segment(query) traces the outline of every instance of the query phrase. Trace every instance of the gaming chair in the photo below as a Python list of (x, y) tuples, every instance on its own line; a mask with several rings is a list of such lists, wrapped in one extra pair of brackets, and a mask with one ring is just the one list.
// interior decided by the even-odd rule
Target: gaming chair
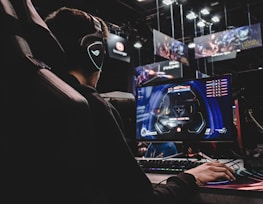
[(51, 67), (52, 67), (52, 70), (58, 69), (61, 67), (65, 66), (65, 55), (63, 49), (55, 37), (41, 17), (39, 15), (32, 3), (31, 0), (10, 0), (15, 10), (17, 15), (23, 26), (26, 30), (25, 37), (35, 57), (36, 58), (40, 59)]
[[(95, 148), (92, 134), (92, 123), (88, 101), (70, 86), (52, 72), (52, 66), (59, 66), (64, 63), (59, 59), (54, 59), (54, 55), (63, 57), (63, 51), (57, 42), (44, 24), (35, 24), (41, 34), (41, 41), (51, 41), (42, 49), (42, 59), (38, 51), (36, 58), (31, 45), (27, 38), (32, 31), (25, 25), (25, 21), (17, 15), (19, 10), (20, 16), (27, 15), (38, 22), (43, 22), (37, 13), (33, 9), (31, 1), (27, 0), (0, 0), (0, 22), (1, 30), (0, 37), (1, 53), (0, 57), (1, 77), (1, 89), (3, 98), (1, 106), (1, 116), (4, 121), (2, 125), (1, 143), (4, 154), (3, 163), (5, 179), (1, 183), (5, 186), (2, 199), (6, 199), (3, 203), (15, 203), (19, 202), (34, 203), (81, 203), (82, 197), (88, 197), (92, 188), (91, 169), (89, 165), (95, 157), (91, 156)], [(48, 49), (48, 45), (54, 48)]]

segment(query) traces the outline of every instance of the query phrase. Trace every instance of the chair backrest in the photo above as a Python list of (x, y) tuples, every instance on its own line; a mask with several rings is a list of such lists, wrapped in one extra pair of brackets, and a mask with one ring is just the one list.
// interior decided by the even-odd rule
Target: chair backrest
[(19, 18), (23, 23), (23, 25), (26, 29), (26, 36), (27, 41), (30, 46), (30, 48), (34, 54), (35, 57), (43, 61), (51, 67), (53, 71), (57, 69), (59, 70), (61, 67), (65, 66), (66, 62), (65, 61), (65, 57), (63, 49), (44, 21), (40, 16), (33, 5), (31, 0), (10, 0), (16, 11)]
[[(14, 7), (9, 0), (0, 0), (0, 26), (6, 29), (1, 29), (0, 36), (1, 53), (0, 57), (1, 79), (1, 90), (3, 98), (1, 106), (1, 110), (4, 121), (2, 130), (1, 139), (4, 145), (5, 159), (5, 165), (8, 169), (7, 174), (9, 188), (13, 195), (10, 204), (14, 199), (25, 200), (30, 203), (36, 203), (48, 201), (50, 203), (61, 203), (64, 198), (66, 204), (70, 199), (70, 195), (75, 195), (87, 187), (89, 180), (89, 166), (88, 160), (93, 160), (92, 153), (95, 151), (92, 148), (92, 123), (88, 101), (74, 89), (52, 72), (52, 66), (48, 65), (43, 59), (36, 58), (31, 48), (33, 43), (28, 42), (28, 32), (32, 32), (25, 25), (24, 21), (17, 14), (17, 7)], [(46, 46), (41, 52), (46, 55), (54, 55)], [(63, 50), (58, 49), (59, 55), (63, 54)], [(52, 40), (53, 36), (47, 36), (48, 40)], [(52, 41), (51, 46), (55, 45), (57, 41)], [(78, 203), (76, 197), (73, 203)], [(31, 2), (26, 0), (24, 3)], [(29, 11), (25, 9), (25, 13)]]

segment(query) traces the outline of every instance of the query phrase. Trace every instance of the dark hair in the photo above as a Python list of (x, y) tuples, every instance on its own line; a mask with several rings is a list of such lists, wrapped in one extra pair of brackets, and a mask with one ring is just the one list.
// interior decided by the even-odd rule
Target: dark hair
[(100, 18), (91, 15), (84, 11), (74, 8), (62, 7), (48, 15), (45, 19), (45, 21), (52, 32), (56, 37), (61, 44), (65, 52), (69, 67), (78, 65), (77, 63), (81, 61), (78, 58), (77, 54), (80, 46), (79, 42), (82, 37), (88, 34), (91, 34), (97, 31), (94, 26), (93, 17), (101, 24), (102, 34), (103, 39), (106, 40), (109, 34), (109, 32), (106, 23)]

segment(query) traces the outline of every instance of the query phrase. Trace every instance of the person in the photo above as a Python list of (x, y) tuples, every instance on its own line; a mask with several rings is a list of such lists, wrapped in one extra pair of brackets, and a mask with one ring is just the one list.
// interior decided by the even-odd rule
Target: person
[(222, 177), (233, 180), (235, 179), (233, 170), (222, 163), (216, 162), (209, 162), (193, 169), (188, 170), (183, 173), (169, 177), (164, 185), (154, 187), (145, 173), (143, 172), (126, 142), (120, 116), (115, 108), (107, 101), (102, 98), (96, 89), (97, 84), (102, 70), (103, 58), (105, 54), (104, 45), (109, 33), (106, 23), (101, 19), (79, 9), (73, 8), (63, 7), (51, 13), (45, 18), (45, 22), (61, 44), (66, 54), (67, 66), (60, 70), (55, 70), (59, 76), (68, 83), (85, 97), (90, 105), (94, 126), (96, 141), (91, 145), (96, 151), (89, 159), (90, 166), (90, 178), (87, 190), (86, 201), (84, 197), (82, 203), (149, 203), (174, 203), (183, 201), (186, 202), (198, 191), (198, 186)]

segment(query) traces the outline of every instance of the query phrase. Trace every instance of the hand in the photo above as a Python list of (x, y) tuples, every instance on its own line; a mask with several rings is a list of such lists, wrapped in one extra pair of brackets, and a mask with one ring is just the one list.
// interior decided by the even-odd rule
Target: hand
[(220, 178), (225, 178), (229, 180), (236, 180), (235, 176), (234, 175), (234, 170), (229, 167), (223, 163), (217, 162), (207, 162), (203, 164), (202, 164), (199, 166), (185, 171), (185, 173), (188, 173), (193, 175), (196, 179), (198, 185), (203, 185), (207, 183), (208, 182), (214, 181)]

